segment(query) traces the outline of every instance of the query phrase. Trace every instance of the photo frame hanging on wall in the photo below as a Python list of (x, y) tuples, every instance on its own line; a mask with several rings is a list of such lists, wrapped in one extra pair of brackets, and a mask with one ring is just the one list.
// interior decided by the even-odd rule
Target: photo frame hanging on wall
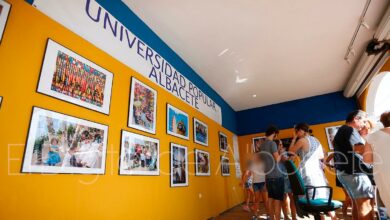
[(228, 152), (228, 143), (227, 134), (226, 136), (223, 132), (219, 132), (219, 145), (220, 151), (224, 152)]
[(0, 44), (1, 44), (4, 34), (7, 22), (10, 12), (11, 8), (11, 4), (3, 0), (0, 0)]
[(111, 94), (113, 79), (113, 74), (105, 69), (92, 62), (67, 48), (52, 40), (48, 39), (45, 53), (40, 75), (37, 92), (43, 94), (80, 106), (108, 115), (110, 108)]
[(199, 120), (195, 118), (193, 118), (193, 122), (194, 138), (194, 142), (205, 146), (208, 146), (208, 125)]
[(264, 136), (260, 137), (258, 137), (252, 138), (252, 152), (256, 153), (259, 152), (260, 152), (260, 147), (263, 142), (264, 144), (264, 142), (266, 139), (266, 137)]
[(1, 109), (3, 98), (4, 97), (0, 96), (0, 109)]
[(120, 169), (119, 172), (120, 175), (159, 175), (159, 140), (145, 136), (137, 134), (122, 130), (121, 137)]
[(195, 150), (195, 175), (198, 176), (210, 176), (210, 154), (207, 152), (202, 150), (196, 149)]
[(221, 172), (222, 176), (230, 176), (230, 165), (229, 158), (224, 156), (221, 156)]
[(330, 150), (334, 150), (333, 142), (334, 138), (337, 133), (338, 129), (342, 126), (340, 124), (339, 126), (335, 126), (327, 127), (325, 129), (326, 134), (329, 148)]
[(37, 107), (33, 107), (32, 115), (27, 140), (22, 168), (22, 173), (56, 173), (79, 174), (105, 174), (106, 150), (107, 146), (108, 126), (56, 112)]
[(132, 77), (131, 83), (130, 102), (129, 107), (128, 126), (132, 128), (154, 134), (156, 133), (156, 116), (157, 108), (156, 110), (157, 104), (157, 91), (138, 80), (134, 77)]
[(188, 140), (189, 140), (189, 118), (188, 114), (181, 110), (169, 104), (167, 104), (167, 133), (174, 136)]
[(170, 183), (171, 187), (189, 186), (188, 185), (188, 160), (187, 147), (173, 143), (171, 143), (170, 168)]

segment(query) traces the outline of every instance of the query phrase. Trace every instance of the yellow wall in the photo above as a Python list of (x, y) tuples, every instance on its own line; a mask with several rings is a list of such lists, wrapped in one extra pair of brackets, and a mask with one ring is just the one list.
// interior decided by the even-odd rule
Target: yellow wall
[[(243, 170), (245, 166), (245, 162), (250, 158), (252, 147), (252, 138), (264, 136), (264, 133), (259, 133), (255, 134), (241, 136), (238, 137), (240, 152), (240, 161)], [(309, 126), (313, 131), (313, 135), (321, 142), (325, 155), (329, 150), (328, 142), (326, 137), (325, 128), (331, 126), (341, 125), (345, 123), (344, 121), (340, 121), (336, 122), (314, 125)], [(334, 191), (333, 192), (333, 198), (339, 200), (344, 200), (344, 194), (340, 188), (336, 187), (335, 182), (335, 177), (334, 172), (327, 168), (326, 171), (326, 176), (329, 182), (330, 186), (332, 186)], [(294, 128), (287, 129), (281, 130), (278, 137), (282, 139), (283, 138), (289, 138), (293, 136)]]
[[(82, 220), (93, 219), (171, 219), (207, 219), (243, 201), (243, 194), (235, 175), (235, 168), (231, 165), (231, 177), (221, 177), (219, 166), (221, 152), (218, 147), (218, 130), (227, 134), (230, 146), (232, 146), (232, 133), (225, 129), (132, 70), (44, 15), (22, 0), (9, 0), (12, 7), (0, 49), (0, 96), (4, 97), (0, 112), (0, 219), (7, 220), (78, 219)], [(105, 175), (55, 175), (21, 174), (20, 169), (33, 105), (104, 124), (109, 125), (108, 149)], [(189, 176), (189, 187), (170, 188), (169, 176), (162, 173), (169, 173), (169, 154), (160, 157), (160, 176), (118, 176), (118, 166), (121, 129), (137, 133), (146, 134), (139, 131), (127, 128), (130, 81), (131, 75), (158, 90), (157, 135), (145, 134), (160, 139), (160, 153), (168, 152), (171, 141), (188, 147), (190, 153), (195, 148), (209, 151), (211, 158), (211, 177)], [(47, 38), (51, 38), (108, 70), (114, 74), (110, 115), (108, 116), (50, 97), (36, 93), (36, 89)], [(166, 102), (187, 112), (191, 118), (190, 128), (190, 142), (166, 134)], [(194, 144), (192, 134), (192, 117), (196, 117), (209, 125), (209, 148)], [(194, 172), (194, 155), (189, 154), (189, 171)], [(227, 155), (233, 161), (232, 152)]]

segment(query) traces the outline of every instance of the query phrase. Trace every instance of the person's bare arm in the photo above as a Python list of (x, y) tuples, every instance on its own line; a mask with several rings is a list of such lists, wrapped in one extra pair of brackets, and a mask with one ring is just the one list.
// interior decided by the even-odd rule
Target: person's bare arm
[(366, 163), (372, 164), (373, 162), (373, 152), (371, 144), (367, 143), (364, 146), (363, 155), (362, 153), (363, 157), (363, 161)]

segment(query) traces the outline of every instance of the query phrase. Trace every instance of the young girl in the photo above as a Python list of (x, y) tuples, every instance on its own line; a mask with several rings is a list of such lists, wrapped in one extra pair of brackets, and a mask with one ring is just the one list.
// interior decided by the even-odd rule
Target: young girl
[(58, 163), (62, 161), (61, 160), (59, 153), (59, 148), (58, 143), (59, 145), (59, 141), (56, 137), (52, 137), (50, 141), (50, 145), (48, 154), (48, 158), (46, 162), (46, 164), (50, 166), (54, 166)]
[(255, 195), (255, 199), (253, 209), (254, 213), (255, 211), (255, 216), (259, 216), (259, 210), (260, 198), (261, 198), (264, 204), (267, 216), (268, 216), (269, 212), (268, 201), (268, 193), (266, 189), (265, 177), (264, 168), (264, 164), (262, 160), (261, 161), (261, 157), (260, 153), (255, 153), (253, 156), (253, 163), (251, 169), (253, 177), (253, 190)]
[(250, 160), (248, 160), (246, 169), (242, 177), (242, 184), (245, 190), (246, 196), (246, 202), (244, 206), (243, 207), (244, 210), (250, 212), (250, 208), (249, 205), (250, 201), (254, 199), (254, 192), (252, 186), (253, 181), (252, 176), (251, 165), (252, 167), (252, 161)]

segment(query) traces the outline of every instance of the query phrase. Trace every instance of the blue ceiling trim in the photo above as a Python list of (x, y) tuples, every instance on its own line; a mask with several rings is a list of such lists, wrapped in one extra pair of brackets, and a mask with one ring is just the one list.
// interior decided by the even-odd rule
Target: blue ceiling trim
[(237, 125), (238, 135), (245, 135), (265, 132), (265, 131), (269, 125), (275, 125), (280, 129), (285, 129), (292, 128), (296, 124), (300, 122), (305, 122), (312, 125), (344, 120), (349, 112), (357, 109), (357, 103), (355, 98), (345, 98), (341, 92), (336, 92), (328, 94), (307, 98), (282, 103), (256, 108), (237, 112)]

